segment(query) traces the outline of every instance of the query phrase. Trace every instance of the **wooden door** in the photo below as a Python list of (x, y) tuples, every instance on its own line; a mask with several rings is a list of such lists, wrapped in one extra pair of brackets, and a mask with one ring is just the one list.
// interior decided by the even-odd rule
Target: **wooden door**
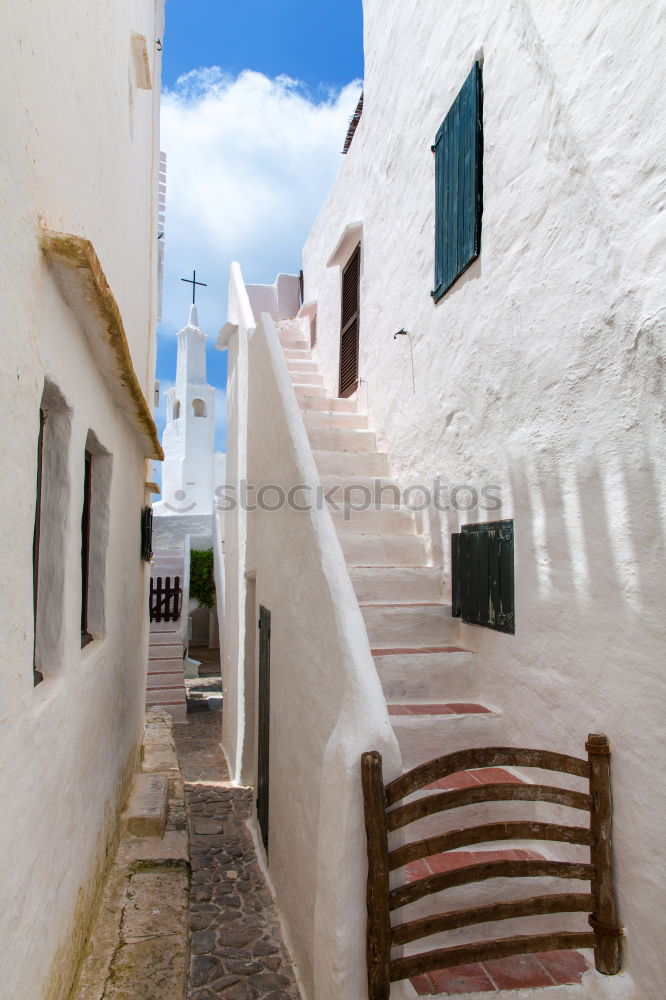
[(361, 247), (359, 243), (344, 269), (342, 277), (342, 295), (339, 380), (339, 397), (348, 397), (355, 391), (358, 385), (359, 312), (360, 284), (360, 261)]
[(256, 804), (258, 821), (264, 846), (268, 853), (269, 782), (270, 716), (270, 648), (271, 612), (260, 605), (259, 630), (259, 666), (258, 689), (258, 737), (257, 760), (257, 795)]

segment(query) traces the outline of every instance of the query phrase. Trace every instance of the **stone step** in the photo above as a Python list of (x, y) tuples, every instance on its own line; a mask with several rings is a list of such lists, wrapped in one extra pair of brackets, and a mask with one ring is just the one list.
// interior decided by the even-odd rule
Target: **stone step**
[(147, 676), (147, 682), (146, 691), (154, 691), (166, 688), (173, 688), (178, 685), (184, 683), (184, 676), (182, 666), (177, 671), (171, 670), (165, 670), (157, 672), (149, 672)]
[(359, 510), (357, 504), (353, 501), (350, 503), (329, 504), (329, 509), (333, 518), (336, 529), (340, 532), (354, 532), (358, 534), (370, 534), (413, 535), (415, 528), (413, 513), (405, 508), (400, 509), (387, 506), (376, 509)]
[(171, 705), (185, 705), (185, 693), (183, 684), (167, 688), (162, 687), (146, 692), (146, 705), (167, 707)]
[(290, 373), (304, 372), (307, 373), (316, 373), (321, 374), (319, 367), (310, 357), (305, 358), (287, 358), (287, 366)]
[(151, 663), (156, 661), (161, 662), (165, 660), (175, 660), (182, 663), (183, 650), (181, 643), (176, 643), (170, 644), (166, 643), (162, 644), (153, 644), (151, 643), (149, 647), (149, 671), (151, 668)]
[[(432, 875), (474, 865), (501, 861), (552, 860), (551, 851), (539, 840), (496, 843), (446, 852), (412, 862), (399, 871), (398, 884), (412, 883)], [(454, 911), (498, 901), (498, 881), (489, 880), (446, 889), (446, 910)], [(525, 992), (525, 988), (553, 985), (552, 980), (543, 974), (543, 969), (537, 972), (538, 978), (530, 979), (534, 972), (532, 965), (533, 956), (516, 956), (516, 977), (512, 983), (503, 982), (504, 986), (522, 986), (521, 992), (500, 993), (501, 997), (542, 997), (547, 1000), (548, 992), (539, 989), (538, 993)], [(517, 918), (493, 925), (496, 937), (509, 937), (515, 934), (552, 932), (561, 929), (561, 915), (543, 915), (529, 918), (529, 923)], [(531, 877), (523, 879), (510, 878), (510, 898), (518, 899), (564, 891), (562, 879)], [(487, 968), (497, 970), (498, 978), (486, 979), (488, 992), (477, 993), (474, 987), (463, 986), (461, 980), (437, 978), (445, 995), (489, 997), (495, 995), (491, 983), (501, 983), (500, 974), (511, 971), (511, 958), (498, 963), (489, 962)], [(407, 909), (396, 911), (396, 923), (420, 918), (442, 912), (442, 895), (432, 894), (412, 903)], [(428, 949), (450, 946), (454, 941), (458, 944), (480, 940), (479, 927), (473, 925), (458, 932), (427, 936)], [(555, 991), (557, 996), (570, 1000), (606, 996), (594, 990), (594, 994)], [(568, 927), (575, 920), (574, 929), (587, 930), (587, 919), (584, 913), (568, 917)], [(466, 976), (475, 966), (468, 965), (461, 969), (446, 970)], [(409, 946), (412, 952), (424, 949), (422, 941)], [(586, 967), (581, 955), (576, 963), (581, 973)], [(563, 983), (579, 981), (575, 978), (556, 980)], [(569, 956), (581, 953), (560, 952), (555, 954)], [(506, 883), (505, 890), (499, 898), (508, 898)], [(582, 885), (575, 884), (576, 891), (583, 891)], [(431, 995), (420, 989), (419, 995)], [(443, 989), (450, 983), (452, 989)], [(439, 989), (433, 995), (440, 995)]]
[[(592, 967), (584, 953), (579, 951), (558, 951), (528, 955), (520, 955), (509, 958), (436, 971), (412, 978), (410, 997), (455, 998), (467, 1000), (490, 1000), (494, 997), (504, 1000), (515, 997), (524, 1000), (549, 1000), (552, 991), (555, 1000), (621, 1000), (616, 986), (626, 989), (624, 984), (610, 981), (600, 986), (595, 976), (594, 987), (583, 983), (582, 976)], [(451, 945), (451, 938), (439, 935), (428, 938), (428, 947), (434, 950)], [(475, 936), (458, 931), (455, 943), (478, 941), (479, 935), (478, 928)], [(405, 957), (419, 952), (419, 946), (410, 944), (404, 950)], [(515, 921), (516, 934), (525, 933), (525, 925)], [(546, 930), (555, 931), (561, 929), (552, 922)], [(578, 920), (579, 930), (586, 931), (585, 926)], [(394, 996), (406, 997), (405, 992)], [(509, 929), (506, 936), (513, 936)], [(622, 1000), (629, 995), (625, 991)]]
[[(540, 820), (552, 822), (562, 822), (566, 825), (580, 825), (581, 813), (572, 810), (570, 815), (563, 817), (553, 811), (549, 814), (538, 810), (544, 807), (528, 801), (491, 801), (473, 803), (433, 814), (414, 821), (405, 828), (408, 840), (420, 840), (453, 830), (495, 822), (515, 820)], [(460, 772), (439, 780), (407, 797), (405, 801), (416, 801), (433, 795), (487, 785), (505, 785), (526, 784), (522, 777), (506, 768), (490, 767)], [(442, 858), (450, 858), (452, 852), (447, 852)], [(554, 810), (551, 805), (544, 808)]]
[(321, 373), (317, 371), (304, 371), (300, 370), (296, 371), (291, 370), (290, 373), (292, 382), (301, 386), (305, 385), (310, 386), (323, 386), (323, 377)]
[(345, 399), (327, 396), (325, 392), (309, 392), (307, 387), (303, 387), (301, 391), (295, 386), (296, 393), (300, 407), (305, 411), (310, 410), (332, 412), (357, 413), (357, 404), (355, 399)]
[(139, 773), (135, 775), (131, 793), (122, 816), (122, 824), (127, 833), (139, 837), (160, 837), (164, 834), (168, 803), (168, 783), (166, 775), (145, 773)]
[(357, 567), (350, 570), (350, 575), (359, 601), (363, 603), (399, 602), (436, 602), (441, 600), (443, 583), (443, 570), (437, 567), (421, 567), (417, 568), (399, 567), (382, 567), (367, 568)]
[(313, 454), (318, 470), (322, 476), (339, 475), (348, 477), (358, 475), (383, 477), (388, 475), (388, 456), (384, 453), (365, 453), (313, 450)]
[(170, 645), (172, 644), (182, 646), (179, 636), (180, 634), (179, 623), (169, 622), (154, 622), (150, 623), (149, 643), (151, 647)]
[(303, 417), (306, 428), (314, 427), (337, 428), (344, 429), (363, 430), (367, 430), (368, 419), (366, 414), (315, 410), (303, 410)]
[(307, 431), (312, 450), (322, 450), (342, 452), (367, 453), (376, 453), (377, 447), (375, 433), (366, 429), (360, 430), (354, 429), (317, 426), (307, 426)]
[(330, 399), (327, 395), (327, 391), (323, 385), (313, 385), (292, 381), (296, 395), (301, 406), (303, 405), (302, 401), (305, 397), (307, 399), (318, 398), (326, 402), (327, 406), (321, 407), (328, 410)]
[(427, 555), (422, 537), (417, 535), (357, 534), (351, 531), (341, 531), (339, 535), (340, 543), (349, 567), (399, 566), (414, 567), (427, 565)]
[(402, 494), (399, 486), (395, 481), (386, 476), (367, 475), (321, 474), (320, 479), (328, 501), (339, 505), (346, 501), (356, 502), (369, 491), (373, 506), (401, 506)]
[(475, 668), (476, 654), (458, 645), (434, 646), (427, 650), (406, 647), (390, 648), (374, 647), (372, 651), (376, 668), (387, 702), (398, 703), (474, 701), (478, 698), (478, 679)]
[(286, 333), (280, 335), (280, 343), (284, 349), (295, 350), (310, 350), (310, 345), (308, 339), (304, 337)]
[(437, 757), (457, 750), (486, 745), (502, 745), (502, 714), (481, 703), (438, 703), (416, 704), (390, 703), (388, 707), (391, 723), (400, 747), (403, 770), (407, 771), (420, 764)]
[(384, 648), (425, 647), (455, 645), (460, 631), (459, 619), (451, 617), (451, 607), (442, 603), (401, 603), (399, 604), (362, 604), (361, 609), (365, 622), (371, 646)]
[(311, 349), (294, 349), (284, 348), (284, 355), (287, 362), (294, 361), (313, 361)]

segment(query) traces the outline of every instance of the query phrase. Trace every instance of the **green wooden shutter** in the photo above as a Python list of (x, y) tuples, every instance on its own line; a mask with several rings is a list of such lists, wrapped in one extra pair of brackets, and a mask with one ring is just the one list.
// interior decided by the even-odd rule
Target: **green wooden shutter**
[(460, 533), (452, 534), (452, 615), (461, 617), (464, 623), (480, 625), (509, 633), (515, 632), (514, 583), (514, 537), (512, 520), (485, 524), (463, 525)]
[(482, 76), (480, 64), (476, 62), (439, 129), (432, 149), (435, 154), (435, 286), (431, 294), (437, 302), (480, 253), (482, 205), (482, 167), (483, 149), (482, 100)]

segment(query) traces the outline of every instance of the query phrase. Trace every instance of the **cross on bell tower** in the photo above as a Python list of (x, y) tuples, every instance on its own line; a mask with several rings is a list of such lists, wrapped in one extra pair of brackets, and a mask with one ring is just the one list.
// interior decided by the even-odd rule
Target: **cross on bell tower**
[(192, 284), (193, 288), (192, 293), (192, 304), (195, 305), (196, 293), (196, 287), (199, 286), (203, 287), (207, 287), (207, 283), (198, 282), (196, 279), (196, 272), (197, 271), (193, 270), (193, 278), (191, 279), (181, 278), (181, 281)]

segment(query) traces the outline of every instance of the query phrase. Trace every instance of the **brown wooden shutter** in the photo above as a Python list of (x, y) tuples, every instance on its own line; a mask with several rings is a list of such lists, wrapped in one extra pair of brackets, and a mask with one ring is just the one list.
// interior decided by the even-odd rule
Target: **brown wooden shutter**
[(361, 248), (359, 244), (343, 270), (342, 285), (339, 394), (341, 398), (349, 396), (356, 390), (358, 384), (359, 311), (360, 259)]

